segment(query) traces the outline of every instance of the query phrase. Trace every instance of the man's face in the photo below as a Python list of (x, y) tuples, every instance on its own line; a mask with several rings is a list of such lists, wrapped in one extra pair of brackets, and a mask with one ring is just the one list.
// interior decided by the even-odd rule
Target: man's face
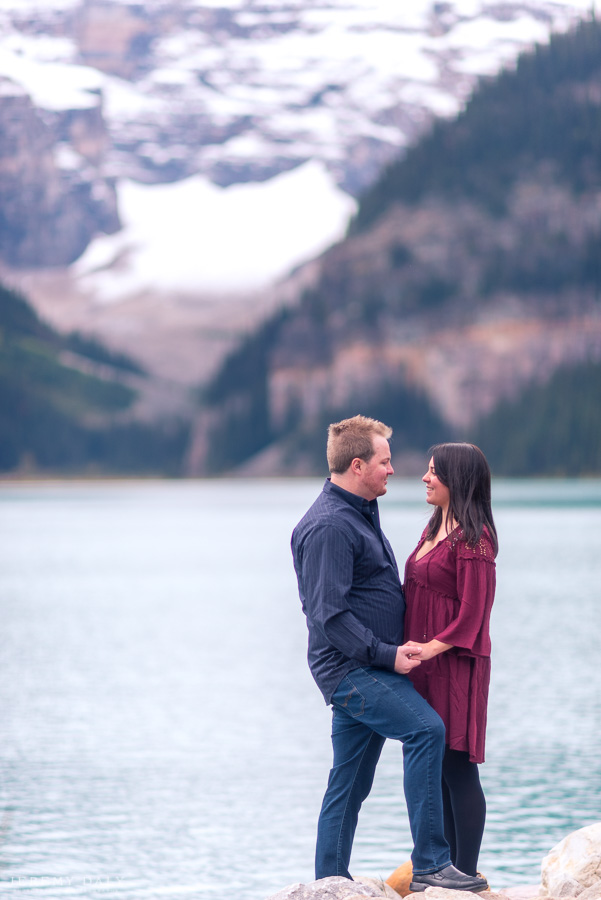
[(376, 435), (373, 439), (374, 454), (368, 462), (362, 461), (361, 472), (361, 496), (368, 501), (386, 494), (388, 476), (394, 474), (391, 459), (390, 449), (388, 441), (382, 435)]

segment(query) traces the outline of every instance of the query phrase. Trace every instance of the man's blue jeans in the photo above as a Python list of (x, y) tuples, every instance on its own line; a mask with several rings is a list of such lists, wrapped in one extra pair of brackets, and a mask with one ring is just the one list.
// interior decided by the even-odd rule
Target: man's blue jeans
[(445, 746), (445, 727), (439, 716), (416, 691), (407, 676), (372, 667), (354, 669), (341, 680), (332, 698), (333, 714), (332, 737), (334, 759), (319, 819), (316, 854), (316, 879), (337, 875), (351, 878), (349, 867), (352, 845), (360, 808), (371, 789), (378, 760), (386, 737), (403, 742), (405, 795), (414, 847), (412, 858), (414, 873), (426, 873), (436, 871), (450, 864), (450, 850), (443, 832), (441, 769)]

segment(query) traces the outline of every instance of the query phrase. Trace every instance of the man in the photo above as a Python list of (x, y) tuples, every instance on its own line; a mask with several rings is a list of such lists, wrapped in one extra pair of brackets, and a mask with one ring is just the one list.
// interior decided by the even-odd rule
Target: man
[(485, 879), (465, 875), (450, 864), (450, 851), (443, 832), (441, 768), (444, 745), (444, 725), (435, 711), (417, 694), (406, 674), (419, 664), (420, 645), (403, 641), (404, 598), (392, 548), (380, 528), (377, 498), (385, 494), (388, 477), (393, 474), (388, 440), (393, 431), (382, 423), (360, 415), (329, 426), (327, 456), (331, 476), (320, 495), (293, 531), (292, 548), (299, 592), (309, 631), (309, 667), (333, 714), (332, 737), (334, 759), (319, 819), (316, 854), (316, 878), (339, 875), (350, 879), (349, 867), (352, 845), (361, 804), (368, 796), (385, 738), (394, 738), (403, 742), (405, 795), (414, 844), (412, 891), (422, 891), (431, 886), (479, 892), (487, 888)]

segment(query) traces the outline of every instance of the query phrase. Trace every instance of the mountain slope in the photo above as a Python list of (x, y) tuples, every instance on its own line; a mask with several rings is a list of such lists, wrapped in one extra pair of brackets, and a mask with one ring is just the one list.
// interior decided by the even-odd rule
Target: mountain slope
[(580, 476), (600, 475), (601, 471), (601, 363), (583, 363), (575, 366), (565, 366), (558, 369), (547, 383), (530, 385), (518, 399), (512, 402), (503, 402), (479, 423), (474, 433), (474, 440), (485, 452), (496, 474), (507, 475), (516, 474), (534, 476), (542, 474)]
[[(411, 391), (442, 423), (447, 436), (471, 436), (500, 403), (511, 404), (530, 386), (544, 387), (559, 369), (601, 361), (601, 25), (593, 19), (522, 58), (516, 69), (482, 85), (457, 119), (438, 123), (403, 160), (392, 166), (366, 195), (347, 239), (323, 255), (312, 282), (296, 306), (269, 326), (255, 380), (238, 381), (235, 372), (250, 345), (242, 346), (218, 377), (228, 388), (199, 420), (197, 446), (208, 448), (262, 393), (267, 411), (261, 441), (255, 436), (253, 450), (270, 447), (270, 466), (312, 468), (304, 449), (292, 454), (291, 449), (305, 444), (302, 434), (313, 433), (315, 444), (323, 445), (322, 419), (337, 412), (370, 411), (388, 397)], [(424, 435), (410, 413), (400, 426), (400, 443), (407, 451), (425, 450)], [(510, 459), (511, 431), (499, 429), (498, 461)], [(572, 460), (558, 458), (544, 464), (558, 471), (576, 471)], [(192, 454), (192, 466), (216, 466), (206, 451)], [(524, 470), (524, 459), (515, 465), (514, 475)], [(520, 421), (520, 407), (515, 408), (514, 429)]]
[(100, 345), (75, 333), (66, 337), (59, 335), (41, 321), (23, 298), (0, 286), (0, 472), (71, 472), (124, 473), (128, 472), (179, 473), (188, 428), (179, 422), (144, 422), (136, 413), (136, 401), (145, 388), (146, 375), (129, 358), (111, 353)]
[(474, 93), (465, 113), (452, 123), (438, 121), (428, 135), (408, 151), (403, 160), (390, 165), (373, 186), (362, 195), (360, 210), (352, 223), (351, 233), (363, 231), (395, 203), (404, 202), (413, 205), (430, 194), (449, 199), (473, 199), (494, 213), (502, 214), (506, 209), (517, 171), (521, 180), (539, 174), (543, 164), (551, 178), (580, 194), (601, 185), (601, 88), (599, 84), (599, 44), (596, 28), (581, 27), (567, 42), (561, 35), (551, 38), (550, 46), (541, 46), (517, 59), (516, 71), (505, 71), (483, 90)]

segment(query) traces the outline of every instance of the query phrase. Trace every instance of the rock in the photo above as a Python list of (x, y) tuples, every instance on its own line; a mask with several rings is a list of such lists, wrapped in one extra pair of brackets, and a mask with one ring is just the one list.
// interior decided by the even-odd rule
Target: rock
[(410, 883), (412, 879), (413, 870), (411, 861), (407, 861), (400, 866), (391, 874), (387, 880), (387, 884), (393, 888), (396, 893), (403, 897), (410, 893)]
[(520, 886), (514, 886), (507, 888), (503, 888), (501, 892), (511, 900), (531, 900), (540, 896), (541, 890), (541, 885), (522, 885)]
[(379, 895), (389, 898), (389, 900), (398, 900), (398, 893), (389, 882), (385, 882), (380, 879), (368, 876), (355, 876), (353, 881), (366, 885), (372, 886), (377, 890)]
[(93, 237), (101, 231), (112, 233), (120, 226), (114, 179), (101, 174), (107, 138), (99, 96), (91, 97), (89, 109), (41, 113), (23, 88), (0, 76), (0, 260), (16, 268), (66, 265), (77, 259)]
[(397, 896), (394, 892), (390, 893), (391, 888), (379, 879), (365, 877), (352, 880), (342, 877), (327, 877), (307, 884), (297, 883), (289, 885), (267, 899), (270, 900), (362, 900), (366, 897), (388, 897), (392, 900)]
[(586, 889), (578, 895), (578, 900), (601, 900), (601, 883), (598, 883)]
[[(484, 900), (507, 900), (507, 895), (502, 891), (494, 891), (489, 889), (489, 890), (481, 892), (478, 894), (472, 896), (476, 896)], [(459, 892), (463, 894), (463, 898), (465, 899), (465, 892)], [(469, 899), (473, 900), (473, 897)]]
[[(276, 894), (271, 896), (267, 900), (365, 900), (365, 898), (378, 898), (385, 897), (389, 900), (398, 900), (399, 894), (391, 885), (376, 878), (364, 876), (356, 876), (354, 880), (338, 877), (328, 877), (307, 884), (297, 883), (289, 885)], [(432, 887), (419, 894), (426, 900), (467, 900), (466, 892), (450, 890), (437, 887)], [(502, 892), (486, 891), (476, 895), (483, 900), (509, 900), (508, 895)], [(408, 863), (398, 868), (404, 869), (406, 875)], [(406, 896), (416, 896), (407, 890)], [(522, 900), (518, 896), (514, 894), (514, 900)], [(598, 900), (595, 896), (587, 900)], [(473, 898), (474, 894), (467, 895)]]
[(582, 892), (582, 888), (579, 882), (565, 875), (554, 889), (553, 894), (554, 900), (572, 900), (578, 896)]
[(559, 899), (582, 896), (585, 890), (596, 888), (598, 892), (591, 895), (591, 900), (601, 897), (601, 823), (596, 823), (571, 833), (552, 849), (542, 863), (542, 895), (547, 897), (552, 896)]
[(146, 54), (154, 36), (151, 21), (151, 17), (143, 4), (136, 5), (108, 3), (104, 0), (90, 0), (78, 8), (74, 18), (75, 34), (81, 56), (85, 63), (108, 73), (129, 79), (135, 74), (140, 64), (139, 58)]

